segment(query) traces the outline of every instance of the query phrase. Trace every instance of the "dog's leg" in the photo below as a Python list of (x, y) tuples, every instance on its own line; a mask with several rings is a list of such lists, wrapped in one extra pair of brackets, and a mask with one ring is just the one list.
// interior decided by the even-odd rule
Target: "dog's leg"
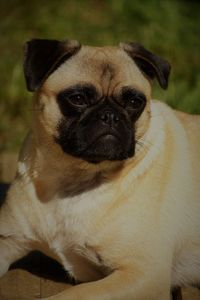
[(16, 221), (14, 211), (12, 211), (8, 205), (3, 205), (3, 207), (1, 207), (0, 214), (0, 277), (4, 275), (8, 270), (11, 264), (25, 255), (30, 251), (28, 248), (27, 242), (25, 242), (23, 231), (23, 227), (25, 227), (26, 226), (22, 223), (21, 228)]
[(175, 288), (172, 292), (172, 296), (171, 300), (182, 300), (182, 297), (181, 288)]
[(0, 189), (0, 252), (0, 277), (4, 275), (8, 270), (11, 264), (17, 260), (21, 258), (27, 254), (31, 251), (30, 246), (26, 237), (25, 239), (25, 232), (29, 230), (29, 226), (27, 221), (23, 214), (23, 208), (24, 206), (23, 201), (23, 197), (25, 194), (22, 188), (23, 184), (21, 182), (18, 187), (18, 183), (14, 181), (9, 190), (5, 186), (5, 192), (1, 193), (3, 189)]
[(29, 251), (20, 241), (14, 241), (16, 240), (12, 237), (7, 237), (0, 235), (0, 277), (4, 275), (8, 270), (11, 264), (22, 257), (26, 255)]
[(163, 284), (159, 284), (156, 280), (152, 280), (152, 276), (144, 279), (137, 280), (132, 272), (116, 271), (104, 279), (88, 283), (84, 283), (73, 287), (66, 290), (54, 296), (44, 299), (53, 300), (116, 300), (170, 300), (170, 287)]

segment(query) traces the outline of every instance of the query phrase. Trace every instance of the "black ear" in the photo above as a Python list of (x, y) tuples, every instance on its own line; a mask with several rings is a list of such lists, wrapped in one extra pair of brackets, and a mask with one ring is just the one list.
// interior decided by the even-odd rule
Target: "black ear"
[(137, 43), (120, 43), (120, 47), (124, 49), (133, 59), (137, 65), (141, 70), (148, 78), (153, 79), (156, 77), (160, 85), (163, 89), (166, 89), (168, 85), (168, 79), (170, 72), (171, 67), (169, 63), (163, 59), (157, 56), (144, 48), (144, 47)]
[(80, 44), (76, 41), (62, 41), (42, 39), (33, 39), (29, 41), (24, 45), (24, 72), (27, 88), (29, 91), (33, 91), (37, 90), (52, 72), (57, 68), (66, 60), (74, 54), (81, 48)]

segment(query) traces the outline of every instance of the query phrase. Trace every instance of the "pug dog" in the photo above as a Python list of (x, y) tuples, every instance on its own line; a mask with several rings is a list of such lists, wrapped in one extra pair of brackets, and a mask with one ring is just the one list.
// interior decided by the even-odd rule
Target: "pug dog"
[(32, 250), (39, 250), (60, 262), (65, 270), (78, 284), (47, 299), (62, 300), (169, 300), (171, 288), (179, 286), (200, 283), (200, 117), (187, 114), (173, 110), (164, 103), (152, 100), (152, 82), (155, 77), (163, 89), (167, 88), (170, 69), (169, 63), (150, 52), (137, 43), (121, 43), (119, 47), (98, 47), (82, 46), (76, 41), (64, 41), (35, 39), (25, 43), (24, 72), (28, 90), (34, 92), (34, 112), (31, 130), (26, 138), (19, 157), (17, 173), (0, 212), (0, 275), (5, 274), (11, 264)]

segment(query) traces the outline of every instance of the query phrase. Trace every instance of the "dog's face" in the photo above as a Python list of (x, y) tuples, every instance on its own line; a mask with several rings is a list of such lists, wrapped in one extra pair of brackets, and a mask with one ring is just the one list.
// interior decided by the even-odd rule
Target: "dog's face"
[(28, 90), (38, 90), (36, 105), (39, 109), (36, 118), (40, 125), (39, 132), (44, 127), (46, 133), (65, 153), (92, 163), (98, 163), (106, 160), (115, 161), (121, 161), (133, 156), (135, 152), (135, 146), (138, 139), (143, 136), (148, 127), (150, 116), (151, 80), (156, 76), (162, 88), (166, 88), (170, 68), (168, 63), (154, 55), (137, 44), (123, 44), (119, 47), (97, 47), (81, 46), (76, 42), (63, 42), (44, 40), (33, 40), (27, 43), (24, 67)]

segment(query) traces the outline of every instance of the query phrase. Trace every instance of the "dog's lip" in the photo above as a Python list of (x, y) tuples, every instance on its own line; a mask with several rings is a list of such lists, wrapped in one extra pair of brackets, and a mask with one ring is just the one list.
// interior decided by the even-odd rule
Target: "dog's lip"
[(109, 139), (115, 139), (119, 141), (120, 142), (121, 142), (121, 138), (116, 133), (112, 132), (105, 132), (101, 134), (96, 137), (90, 144), (87, 148), (98, 142), (100, 139), (104, 139), (106, 142), (106, 140), (109, 141)]
[(118, 135), (115, 133), (111, 132), (107, 132), (107, 133), (100, 134), (95, 140), (94, 142), (95, 142), (103, 137), (109, 137), (107, 138), (112, 137), (119, 139), (120, 139)]
[(92, 143), (89, 143), (85, 149), (80, 152), (83, 153), (86, 151), (101, 139), (104, 138), (105, 140), (108, 139), (106, 140), (112, 139), (114, 138), (120, 142), (121, 142), (121, 140), (119, 136), (120, 135), (115, 134), (117, 133), (111, 132), (105, 132), (101, 134), (96, 137), (95, 138), (95, 139), (90, 142)]

